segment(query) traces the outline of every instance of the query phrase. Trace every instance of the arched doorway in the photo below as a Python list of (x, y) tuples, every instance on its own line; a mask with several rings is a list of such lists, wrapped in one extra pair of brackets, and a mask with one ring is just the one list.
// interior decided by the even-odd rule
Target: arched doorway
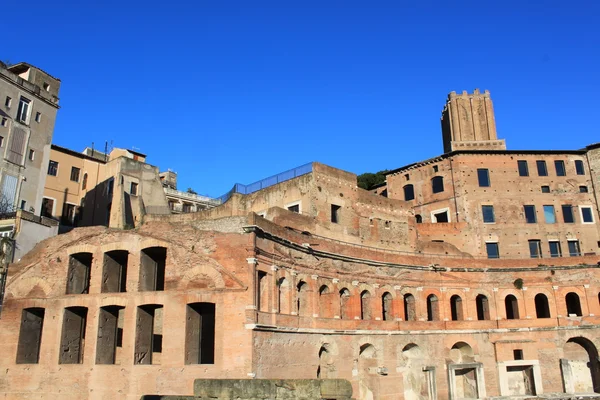
[(587, 393), (600, 392), (600, 367), (598, 359), (598, 352), (596, 347), (589, 339), (582, 337), (575, 337), (568, 340), (563, 349), (563, 354), (564, 358), (560, 359), (565, 393)]

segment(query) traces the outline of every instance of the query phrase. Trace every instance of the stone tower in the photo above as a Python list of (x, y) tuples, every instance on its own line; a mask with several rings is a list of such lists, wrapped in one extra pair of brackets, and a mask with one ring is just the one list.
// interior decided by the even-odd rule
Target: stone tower
[(456, 150), (506, 150), (505, 141), (497, 139), (496, 128), (493, 107), (489, 91), (482, 93), (476, 88), (471, 95), (465, 91), (459, 96), (454, 92), (450, 93), (442, 113), (441, 121), (444, 149), (445, 153)]

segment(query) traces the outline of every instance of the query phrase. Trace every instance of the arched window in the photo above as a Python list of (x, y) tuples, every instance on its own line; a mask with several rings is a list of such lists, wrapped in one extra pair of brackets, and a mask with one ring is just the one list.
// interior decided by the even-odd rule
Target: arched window
[(571, 292), (567, 294), (565, 298), (567, 307), (567, 314), (570, 316), (574, 315), (577, 316), (582, 316), (582, 312), (581, 307), (579, 296), (575, 293)]
[(389, 321), (393, 320), (393, 311), (392, 309), (393, 299), (392, 295), (388, 292), (385, 292), (382, 297), (382, 316), (384, 321)]
[(321, 317), (330, 318), (332, 313), (331, 312), (331, 303), (330, 290), (327, 285), (322, 285), (319, 290), (319, 316)]
[(518, 301), (514, 295), (507, 295), (505, 299), (505, 303), (506, 317), (508, 319), (519, 319)]
[(368, 290), (364, 290), (361, 294), (361, 319), (366, 320), (370, 320), (371, 318), (371, 312), (370, 301), (371, 295)]
[(82, 181), (82, 190), (85, 190), (87, 186), (87, 182), (88, 174), (86, 173), (84, 173)]
[(407, 201), (414, 200), (415, 196), (414, 195), (414, 187), (412, 184), (408, 184), (403, 187), (404, 193), (404, 200)]
[(308, 285), (305, 281), (300, 281), (297, 286), (297, 314), (300, 316), (306, 316), (308, 311), (307, 296), (306, 294), (308, 290)]
[(477, 315), (478, 320), (488, 320), (490, 319), (489, 310), (489, 303), (488, 299), (485, 295), (481, 294), (480, 294), (476, 297), (476, 301)]
[(348, 314), (348, 302), (350, 297), (350, 293), (348, 289), (344, 288), (339, 291), (340, 297), (340, 318), (343, 319), (350, 319), (349, 315)]
[(540, 293), (536, 295), (534, 299), (536, 311), (536, 317), (539, 318), (550, 318), (550, 312), (548, 300), (546, 295)]
[(420, 214), (416, 214), (415, 217), (416, 223), (420, 224), (421, 222), (422, 224), (422, 216)]
[(439, 307), (437, 295), (431, 294), (427, 297), (427, 317), (428, 321), (439, 321)]
[(463, 314), (462, 299), (461, 297), (457, 295), (453, 295), (450, 300), (451, 306), (451, 316), (453, 321), (463, 320)]
[(415, 298), (412, 294), (408, 293), (404, 295), (404, 319), (407, 321), (416, 321), (416, 309)]
[(279, 312), (283, 314), (290, 314), (290, 285), (288, 280), (284, 276), (277, 281), (278, 287), (278, 304)]
[(442, 176), (436, 176), (431, 179), (432, 188), (432, 192), (435, 193), (439, 193), (444, 191), (444, 181)]

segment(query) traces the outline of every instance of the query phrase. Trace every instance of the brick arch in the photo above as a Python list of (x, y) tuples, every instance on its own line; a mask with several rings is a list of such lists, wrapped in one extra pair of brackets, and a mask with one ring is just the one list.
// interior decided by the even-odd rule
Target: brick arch
[(390, 285), (382, 285), (377, 291), (376, 295), (380, 297), (384, 295), (387, 291), (388, 292), (392, 295), (393, 300), (394, 299), (398, 298), (397, 291)]
[(168, 249), (170, 244), (171, 243), (169, 243), (165, 241), (153, 238), (143, 238), (139, 243), (139, 250), (144, 249), (150, 247), (163, 247)]
[(194, 284), (194, 280), (198, 284), (198, 279), (204, 277), (208, 277), (213, 284), (213, 288), (220, 289), (225, 287), (225, 283), (222, 274), (213, 267), (208, 265), (202, 264), (187, 270), (183, 275), (180, 282), (186, 286), (186, 289), (191, 289), (198, 288)]
[(64, 253), (68, 256), (72, 254), (79, 253), (90, 253), (95, 254), (98, 250), (98, 246), (89, 244), (77, 244), (79, 245), (75, 245), (69, 246), (64, 249)]
[(525, 308), (524, 295), (522, 291), (515, 288), (507, 288), (499, 290), (496, 296), (497, 315), (506, 320), (507, 318), (506, 308), (505, 304), (507, 296), (512, 295), (517, 299), (517, 302), (519, 314), (519, 319), (523, 319), (526, 317), (525, 312)]
[(127, 298), (114, 296), (111, 296), (103, 298), (100, 299), (98, 307), (111, 306), (113, 305), (118, 306), (126, 307), (128, 305), (129, 301)]
[(127, 251), (130, 253), (134, 253), (139, 251), (139, 246), (136, 241), (132, 242), (122, 241), (114, 242), (105, 244), (100, 246), (99, 249), (102, 253), (118, 250)]
[[(17, 279), (16, 282), (11, 282), (7, 288), (7, 294), (16, 298), (26, 298), (30, 297), (39, 298), (47, 298), (53, 293), (53, 289), (48, 282), (40, 277), (27, 277), (29, 278)], [(54, 288), (54, 292), (58, 289)]]

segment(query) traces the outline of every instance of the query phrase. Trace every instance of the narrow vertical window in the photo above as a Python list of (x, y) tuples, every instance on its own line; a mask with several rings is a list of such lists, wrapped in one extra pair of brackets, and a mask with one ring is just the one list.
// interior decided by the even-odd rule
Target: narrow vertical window
[(578, 240), (569, 240), (568, 243), (569, 255), (573, 257), (580, 256), (581, 254), (579, 242)]
[(414, 200), (415, 196), (414, 195), (414, 187), (412, 184), (408, 184), (403, 187), (404, 195), (404, 200), (407, 201)]
[(527, 223), (536, 223), (537, 221), (535, 209), (535, 205), (525, 205), (524, 208), (525, 218)]
[(134, 357), (134, 364), (141, 365), (145, 365), (160, 364), (160, 357), (162, 354), (162, 346), (163, 338), (162, 334), (163, 306), (154, 304), (150, 305), (142, 305), (137, 308), (136, 325), (136, 331)]
[(476, 297), (477, 319), (480, 320), (488, 320), (490, 319), (489, 310), (489, 303), (488, 299), (485, 295), (481, 294), (480, 294)]
[(22, 123), (27, 123), (29, 112), (30, 104), (30, 100), (24, 97), (21, 97), (20, 100), (17, 113), (17, 121), (24, 122)]
[(405, 321), (416, 321), (417, 318), (416, 313), (416, 309), (415, 298), (412, 294), (408, 293), (404, 295), (404, 317)]
[(136, 196), (137, 196), (138, 192), (138, 183), (132, 182), (131, 181), (130, 190), (130, 194)]
[(84, 349), (86, 329), (87, 315), (88, 310), (84, 307), (69, 307), (64, 309), (61, 342), (61, 347), (59, 353), (59, 364), (79, 364), (83, 363)]
[(127, 272), (128, 252), (125, 250), (116, 250), (104, 253), (103, 272), (101, 290), (102, 293), (117, 292), (126, 292), (126, 282)]
[(550, 224), (556, 223), (556, 218), (555, 214), (554, 207), (553, 205), (545, 205), (543, 206), (545, 221), (547, 223), (552, 223)]
[(92, 253), (77, 253), (69, 256), (69, 266), (68, 270), (66, 294), (85, 294), (89, 293), (90, 277), (93, 256)]
[(505, 304), (506, 318), (509, 319), (518, 319), (520, 318), (518, 306), (518, 302), (515, 296), (513, 295), (507, 295), (505, 298)]
[(581, 206), (580, 209), (583, 224), (584, 223), (592, 223), (594, 222), (592, 208), (587, 206)]
[(560, 243), (559, 241), (550, 241), (549, 244), (550, 256), (553, 257), (562, 257), (562, 252), (561, 248)]
[(481, 187), (488, 187), (490, 186), (490, 182), (489, 171), (488, 169), (477, 169), (478, 183), (480, 188)]
[(565, 297), (565, 298), (567, 309), (568, 316), (582, 316), (582, 312), (580, 300), (579, 296), (575, 293), (573, 292), (569, 292)]
[(582, 160), (575, 160), (575, 164), (576, 174), (579, 175), (585, 175), (585, 173), (584, 164)]
[(142, 250), (140, 254), (140, 263), (139, 286), (139, 291), (160, 291), (164, 290), (165, 282), (165, 271), (167, 251), (166, 247), (151, 247)]
[(456, 321), (463, 320), (463, 312), (462, 299), (461, 297), (457, 295), (453, 295), (450, 300), (451, 304), (451, 317), (453, 321)]
[(393, 311), (392, 307), (393, 303), (393, 299), (392, 295), (388, 292), (385, 292), (382, 297), (382, 316), (384, 321), (389, 321), (393, 320)]
[(548, 300), (546, 295), (540, 293), (535, 296), (534, 300), (536, 312), (536, 317), (539, 318), (550, 318), (550, 312)]
[(194, 303), (187, 305), (186, 327), (185, 346), (185, 364), (214, 364), (215, 342), (215, 304), (211, 303)]
[(88, 173), (84, 173), (82, 181), (82, 190), (86, 190), (87, 186)]
[(573, 212), (572, 205), (568, 204), (567, 205), (563, 205), (561, 206), (563, 217), (563, 222), (566, 223), (574, 223), (574, 214)]
[(96, 352), (96, 364), (120, 364), (120, 358), (122, 357), (123, 347), (122, 345), (123, 337), (124, 307), (118, 306), (106, 306), (100, 308), (99, 315), (98, 330)]
[(71, 170), (70, 180), (74, 182), (79, 182), (80, 173), (80, 169), (76, 167), (72, 167)]
[(28, 308), (22, 310), (21, 321), (18, 343), (16, 363), (19, 364), (36, 364), (39, 362), (39, 358), (44, 320), (45, 312), (44, 308)]
[(483, 222), (486, 223), (494, 223), (495, 221), (494, 211), (494, 207), (491, 205), (483, 205), (482, 208)]
[(443, 177), (439, 176), (434, 176), (431, 181), (432, 187), (432, 192), (435, 193), (439, 193), (444, 191), (444, 182)]
[(538, 176), (548, 176), (546, 161), (544, 160), (537, 160), (536, 163), (538, 174)]
[(341, 206), (332, 204), (331, 207), (331, 222), (334, 223), (338, 223), (340, 222)]
[(542, 256), (541, 245), (541, 241), (536, 239), (532, 240), (528, 240), (529, 244), (530, 257), (533, 258), (541, 258)]
[(525, 160), (519, 160), (517, 161), (518, 165), (518, 168), (519, 176), (529, 176), (528, 166), (528, 162)]
[(487, 258), (499, 258), (499, 246), (497, 242), (487, 242), (486, 245)]
[(51, 160), (49, 162), (48, 170), (47, 174), (51, 176), (57, 176), (58, 167), (59, 163), (55, 161)]
[(556, 160), (554, 161), (556, 173), (557, 176), (566, 176), (565, 164), (563, 160)]

